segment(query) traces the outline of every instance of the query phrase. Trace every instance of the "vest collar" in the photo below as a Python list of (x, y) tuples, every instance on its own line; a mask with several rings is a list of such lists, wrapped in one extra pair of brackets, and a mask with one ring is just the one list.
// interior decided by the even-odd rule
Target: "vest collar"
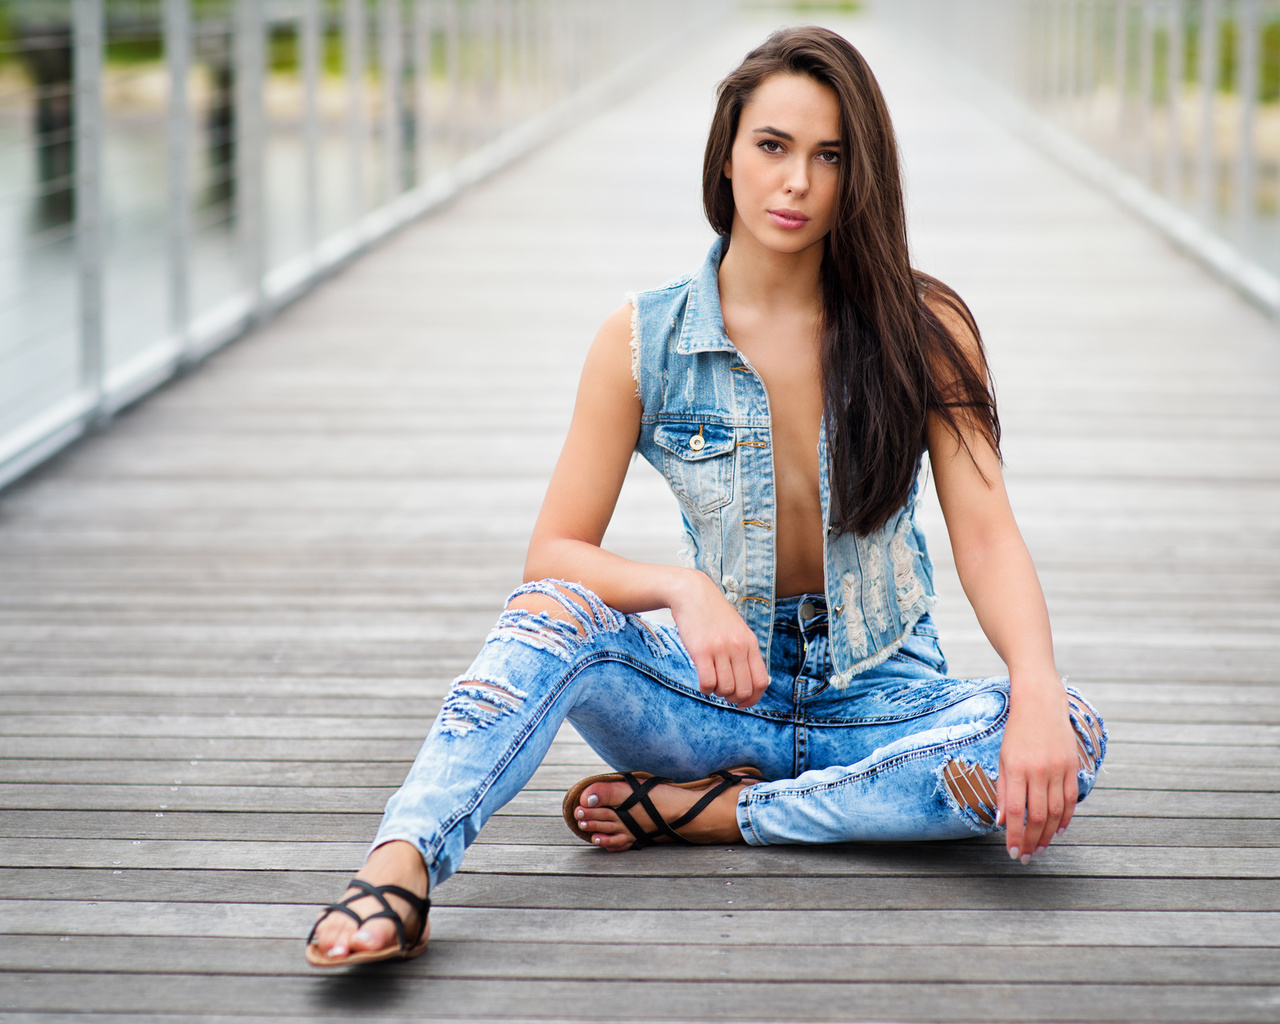
[(720, 302), (718, 283), (718, 271), (722, 256), (725, 239), (718, 237), (713, 243), (704, 262), (690, 281), (684, 318), (676, 351), (681, 354), (709, 351), (737, 351), (725, 332)]

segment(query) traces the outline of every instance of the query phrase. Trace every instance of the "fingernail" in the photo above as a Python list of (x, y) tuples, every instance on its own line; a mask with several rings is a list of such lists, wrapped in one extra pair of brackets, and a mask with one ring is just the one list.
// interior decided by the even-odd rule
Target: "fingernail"
[(1029, 864), (1032, 858), (1032, 854), (1023, 854), (1020, 858), (1021, 863), (1025, 866)]
[(1010, 847), (1008, 851), (1010, 858), (1015, 860), (1019, 859), (1020, 852), (1018, 847), (1014, 846), (1015, 847)]
[(1067, 830), (1065, 826), (1058, 829), (1055, 834), (1056, 836), (1060, 836), (1064, 834)]
[(360, 930), (353, 934), (353, 938), (365, 942), (372, 941), (372, 935), (366, 931)]
[(1038, 846), (1035, 850), (1035, 855), (1039, 856), (1045, 852), (1046, 852), (1047, 848), (1046, 846)]
[(332, 957), (337, 957), (345, 955), (346, 951), (345, 947), (341, 945), (335, 945), (328, 950), (327, 956)]
[(595, 793), (587, 797), (587, 806), (593, 808), (597, 806), (599, 802), (599, 797)]

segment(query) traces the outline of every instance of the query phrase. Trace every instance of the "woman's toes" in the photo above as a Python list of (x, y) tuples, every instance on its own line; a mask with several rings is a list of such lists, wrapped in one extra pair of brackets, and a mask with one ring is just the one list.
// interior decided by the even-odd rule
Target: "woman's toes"
[(346, 955), (348, 942), (355, 927), (353, 922), (343, 914), (330, 913), (317, 929), (311, 943), (325, 955), (331, 957), (340, 957)]
[(596, 783), (585, 790), (579, 800), (580, 807), (587, 808), (605, 808), (615, 806), (625, 801), (631, 794), (631, 787), (625, 783)]
[(355, 952), (375, 951), (394, 944), (398, 941), (393, 924), (386, 918), (368, 922), (362, 926), (350, 936), (350, 949)]

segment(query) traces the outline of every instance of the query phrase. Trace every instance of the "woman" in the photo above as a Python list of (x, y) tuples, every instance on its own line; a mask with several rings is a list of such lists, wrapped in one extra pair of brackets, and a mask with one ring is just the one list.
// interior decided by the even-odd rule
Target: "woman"
[[(572, 423), (531, 540), (524, 578), (470, 670), (456, 681), (407, 780), (390, 802), (368, 861), (341, 901), (323, 912), (307, 944), (308, 960), (323, 966), (418, 955), (427, 946), (427, 891), (452, 874), (484, 821), (527, 783), (566, 718), (617, 772), (579, 782), (565, 798), (565, 819), (578, 837), (614, 852), (661, 841), (777, 843), (960, 838), (1006, 828), (1009, 855), (1026, 863), (1067, 827), (1105, 752), (1105, 734), (1096, 712), (1057, 675), (1043, 595), (1002, 484), (997, 416), (977, 326), (956, 293), (910, 267), (894, 135), (879, 87), (856, 49), (832, 32), (808, 27), (774, 34), (722, 83), (704, 162), (704, 205), (719, 238), (697, 273), (632, 298), (603, 325), (587, 357)], [(931, 621), (932, 569), (913, 513), (926, 448), (962, 583), (1010, 678), (950, 679)], [(661, 470), (679, 499), (687, 529), (688, 568), (635, 563), (600, 548), (633, 450)], [(676, 629), (651, 624), (634, 613), (669, 607)]]

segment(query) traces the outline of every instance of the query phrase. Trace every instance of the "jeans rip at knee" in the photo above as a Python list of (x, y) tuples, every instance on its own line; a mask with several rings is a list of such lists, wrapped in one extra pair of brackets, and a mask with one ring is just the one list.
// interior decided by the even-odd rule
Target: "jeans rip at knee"
[(624, 627), (626, 618), (581, 584), (565, 581), (548, 579), (523, 584), (509, 596), (506, 607), (487, 639), (503, 642), (518, 642), (552, 654), (565, 662), (570, 662), (583, 646), (602, 633), (617, 633)]

